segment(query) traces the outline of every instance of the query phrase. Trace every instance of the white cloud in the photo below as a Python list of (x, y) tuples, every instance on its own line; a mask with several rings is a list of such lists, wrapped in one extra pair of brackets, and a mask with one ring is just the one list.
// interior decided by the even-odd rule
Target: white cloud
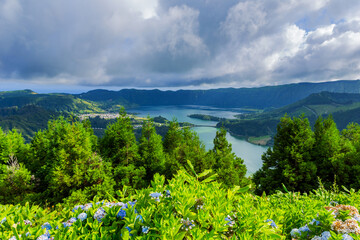
[(332, 79), (353, 78), (360, 78), (360, 2), (356, 0), (341, 1), (337, 0), (293, 0), (289, 1), (275, 0), (208, 0), (204, 1), (182, 0), (105, 0), (100, 2), (95, 0), (76, 0), (72, 1), (54, 0), (29, 0), (25, 1), (11, 0), (3, 0), (0, 4), (0, 78), (12, 81), (20, 79), (36, 83), (44, 82), (60, 84), (105, 85), (145, 87), (144, 86), (164, 87), (197, 85), (212, 86), (251, 86), (302, 81), (323, 81)]

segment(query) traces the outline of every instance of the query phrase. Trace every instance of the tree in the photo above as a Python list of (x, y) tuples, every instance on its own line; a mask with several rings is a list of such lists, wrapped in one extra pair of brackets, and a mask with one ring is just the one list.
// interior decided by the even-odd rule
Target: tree
[(95, 153), (92, 152), (93, 146), (93, 139), (90, 133), (82, 123), (71, 119), (65, 119), (61, 117), (55, 120), (49, 121), (48, 128), (44, 131), (39, 131), (35, 136), (31, 144), (32, 163), (29, 167), (36, 177), (40, 180), (40, 184), (36, 190), (52, 202), (59, 202), (73, 193), (79, 190), (83, 191), (86, 196), (91, 199), (94, 195), (105, 196), (106, 192), (113, 193), (113, 182), (111, 174), (111, 165), (105, 161)]
[(24, 139), (15, 129), (6, 133), (3, 132), (0, 127), (0, 202), (4, 204), (10, 204), (8, 203), (16, 204), (27, 199), (27, 195), (31, 193), (33, 189), (34, 185), (33, 177), (31, 173), (23, 163), (26, 162), (28, 147), (24, 142)]
[(236, 185), (243, 186), (249, 184), (249, 180), (245, 176), (247, 170), (243, 160), (235, 155), (232, 151), (232, 147), (230, 143), (226, 140), (226, 129), (222, 128), (216, 132), (216, 136), (214, 139), (214, 147), (211, 152), (214, 162), (212, 167), (218, 175), (218, 180), (228, 187), (232, 187)]
[(108, 126), (103, 137), (100, 142), (100, 149), (103, 157), (111, 161), (113, 168), (113, 174), (116, 185), (116, 189), (120, 188), (124, 185), (130, 186), (134, 188), (140, 188), (145, 186), (144, 178), (146, 174), (146, 171), (140, 160), (140, 156), (138, 152), (138, 147), (134, 133), (133, 127), (131, 123), (131, 119), (127, 116), (125, 110), (122, 108), (116, 122)]
[(142, 132), (140, 140), (139, 151), (142, 161), (142, 163), (146, 171), (146, 175), (145, 179), (149, 184), (156, 172), (161, 174), (164, 172), (165, 164), (165, 155), (163, 151), (162, 138), (161, 136), (157, 134), (152, 120), (148, 119), (143, 122), (142, 128)]
[(174, 120), (175, 121), (170, 122), (169, 130), (165, 136), (164, 143), (164, 149), (166, 153), (166, 164), (165, 162), (166, 169), (165, 176), (169, 179), (179, 170), (182, 168), (188, 168), (187, 160), (191, 162), (196, 172), (202, 172), (206, 169), (212, 168), (208, 160), (208, 156), (204, 145), (200, 140), (198, 135), (187, 127), (180, 128), (178, 123)]
[(125, 110), (121, 108), (120, 115), (115, 123), (108, 126), (103, 137), (100, 142), (100, 147), (101, 153), (103, 157), (108, 159), (114, 164), (127, 165), (135, 162), (139, 159), (138, 148), (135, 136), (133, 127), (131, 123), (131, 119), (127, 116)]
[(256, 192), (261, 193), (264, 191), (271, 194), (277, 190), (283, 190), (282, 183), (286, 186), (289, 191), (300, 191), (304, 192), (316, 188), (317, 184), (317, 179), (316, 174), (317, 170), (316, 165), (311, 158), (311, 153), (314, 143), (314, 137), (307, 118), (301, 117), (295, 117), (292, 119), (286, 115), (280, 121), (277, 127), (277, 132), (274, 138), (274, 144), (273, 149), (269, 148), (266, 153), (262, 156), (263, 164), (262, 168), (254, 174), (253, 179), (258, 188)]
[(334, 177), (336, 173), (334, 172), (333, 163), (332, 163), (334, 159), (339, 152), (340, 151), (342, 142), (339, 130), (338, 130), (336, 125), (331, 116), (327, 117), (329, 118), (324, 119), (320, 116), (316, 121), (314, 127), (314, 137), (315, 139), (314, 146), (311, 152), (312, 158), (317, 167), (317, 176), (320, 177), (325, 187), (330, 187), (334, 183), (335, 179)]

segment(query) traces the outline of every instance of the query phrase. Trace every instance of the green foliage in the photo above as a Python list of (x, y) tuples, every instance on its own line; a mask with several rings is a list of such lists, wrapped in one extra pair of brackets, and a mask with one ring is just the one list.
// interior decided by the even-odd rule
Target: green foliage
[(152, 120), (148, 119), (143, 122), (142, 130), (142, 134), (139, 143), (139, 151), (141, 158), (141, 165), (145, 168), (146, 172), (145, 180), (148, 182), (152, 179), (155, 173), (163, 173), (165, 169), (165, 155), (163, 151), (162, 138), (161, 136), (157, 134)]
[(307, 119), (302, 117), (298, 118), (294, 117), (293, 119), (287, 116), (285, 116), (280, 122), (277, 128), (277, 133), (274, 139), (274, 147), (268, 149), (266, 153), (262, 156), (263, 162), (262, 168), (254, 174), (254, 182), (257, 184), (259, 193), (263, 192), (272, 193), (277, 190), (281, 190), (283, 184), (291, 191), (309, 191), (315, 188), (317, 180), (316, 175), (316, 166), (311, 157), (311, 153), (314, 143), (314, 136)]
[(212, 164), (208, 154), (207, 153), (204, 144), (200, 140), (198, 135), (187, 127), (180, 127), (178, 123), (174, 120), (175, 121), (170, 122), (169, 130), (165, 136), (164, 143), (163, 143), (166, 154), (166, 173), (167, 178), (171, 178), (179, 169), (187, 167), (187, 162), (190, 161), (194, 167), (196, 172), (201, 172), (211, 168), (213, 164)]
[(214, 164), (212, 167), (218, 175), (218, 180), (226, 185), (226, 186), (231, 187), (236, 186), (234, 185), (243, 186), (249, 184), (249, 180), (245, 178), (246, 172), (246, 167), (243, 160), (235, 155), (232, 151), (232, 147), (230, 143), (226, 140), (226, 131), (223, 127), (219, 130), (221, 131), (217, 131), (216, 136), (214, 140), (214, 147), (210, 154), (214, 160)]
[(97, 154), (92, 152), (94, 139), (89, 130), (81, 123), (60, 117), (61, 118), (49, 122), (47, 130), (38, 132), (34, 138), (31, 145), (31, 160), (28, 164), (29, 169), (35, 174), (35, 176), (40, 182), (36, 189), (37, 192), (43, 192), (49, 202), (58, 202), (72, 194), (72, 192), (80, 189), (86, 191), (90, 198), (96, 194), (105, 195), (106, 191), (111, 192), (113, 183), (111, 175), (111, 165), (103, 160)]
[[(57, 239), (204, 239), (312, 239), (325, 231), (331, 231), (332, 239), (342, 239), (342, 233), (331, 230), (331, 225), (336, 220), (332, 212), (325, 209), (334, 203), (353, 206), (359, 208), (359, 201), (360, 193), (353, 190), (346, 192), (333, 192), (321, 188), (308, 194), (303, 194), (291, 192), (281, 192), (268, 196), (255, 196), (248, 192), (248, 188), (223, 188), (221, 184), (213, 180), (209, 172), (198, 174), (203, 178), (198, 178), (184, 171), (179, 171), (177, 175), (165, 185), (165, 177), (156, 174), (149, 187), (138, 191), (134, 194), (118, 200), (110, 196), (110, 201), (96, 198), (86, 204), (76, 206), (70, 205), (44, 209), (34, 205), (0, 205), (0, 239), (8, 239), (12, 237), (21, 235), (21, 239), (35, 239), (46, 233)], [(299, 238), (290, 235), (291, 231), (307, 225), (309, 230)], [(349, 219), (348, 211), (339, 211), (340, 213), (336, 219)], [(81, 220), (80, 215), (86, 212), (86, 217)], [(358, 235), (349, 233), (356, 240)], [(43, 229), (47, 222), (49, 230)]]

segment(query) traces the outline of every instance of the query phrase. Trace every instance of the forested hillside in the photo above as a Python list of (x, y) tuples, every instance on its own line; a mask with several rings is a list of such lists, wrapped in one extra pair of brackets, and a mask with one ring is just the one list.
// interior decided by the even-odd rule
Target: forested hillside
[(318, 93), (323, 91), (345, 93), (360, 93), (360, 79), (353, 81), (339, 81), (319, 83), (304, 83), (254, 88), (232, 88), (201, 90), (185, 90), (171, 91), (149, 90), (124, 89), (119, 91), (95, 90), (80, 94), (75, 96), (83, 99), (101, 103), (102, 104), (109, 104), (119, 102), (144, 106), (167, 105), (195, 105), (210, 106), (228, 108), (238, 108), (245, 107), (262, 109), (267, 108), (278, 108), (295, 102), (307, 97), (313, 93)]
[(140, 140), (136, 141), (130, 118), (122, 111), (116, 121), (108, 126), (104, 136), (98, 140), (94, 135), (89, 121), (79, 122), (75, 119), (60, 117), (49, 122), (46, 130), (37, 132), (31, 143), (25, 145), (23, 137), (15, 131), (0, 131), (0, 239), (41, 239), (242, 239), (358, 239), (360, 231), (359, 222), (359, 193), (360, 183), (358, 179), (360, 166), (357, 160), (360, 153), (359, 141), (360, 135), (360, 125), (352, 124), (340, 132), (331, 118), (318, 118), (313, 132), (307, 118), (285, 117), (280, 120), (274, 140), (274, 146), (263, 155), (263, 167), (250, 178), (245, 178), (246, 168), (242, 159), (235, 156), (226, 138), (226, 132), (223, 128), (217, 132), (212, 150), (206, 151), (198, 136), (188, 128), (181, 128), (176, 121), (172, 122), (163, 140), (155, 131), (153, 122), (149, 119), (144, 120)]
[(246, 113), (238, 115), (238, 119), (221, 119), (217, 126), (220, 127), (224, 127), (229, 130), (232, 134), (246, 138), (253, 137), (274, 136), (276, 133), (276, 127), (280, 120), (285, 114), (291, 117), (298, 117), (302, 115), (306, 117), (309, 121), (311, 126), (314, 126), (316, 119), (321, 116), (324, 117), (331, 115), (340, 130), (345, 129), (350, 122), (360, 123), (360, 94), (323, 92), (312, 94), (306, 98), (289, 105), (280, 108), (254, 113)]

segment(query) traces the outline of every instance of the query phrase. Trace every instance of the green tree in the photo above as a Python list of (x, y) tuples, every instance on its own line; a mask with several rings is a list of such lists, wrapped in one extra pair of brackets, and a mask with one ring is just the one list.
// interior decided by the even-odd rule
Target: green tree
[(324, 119), (320, 116), (316, 121), (314, 127), (314, 136), (315, 140), (313, 148), (311, 152), (313, 160), (317, 167), (317, 176), (321, 178), (323, 184), (328, 188), (334, 183), (335, 179), (334, 177), (336, 173), (333, 171), (333, 165), (332, 163), (334, 159), (339, 152), (340, 151), (342, 142), (339, 130), (338, 130), (336, 125), (331, 116), (327, 117), (329, 118)]
[(307, 118), (301, 117), (295, 117), (292, 119), (286, 115), (280, 121), (277, 127), (277, 132), (274, 138), (274, 144), (273, 148), (268, 148), (267, 152), (262, 156), (263, 164), (262, 168), (254, 174), (253, 179), (258, 188), (258, 193), (262, 193), (264, 191), (271, 194), (277, 190), (283, 190), (282, 183), (286, 186), (288, 190), (305, 192), (317, 187), (317, 179), (316, 174), (317, 170), (316, 165), (311, 158), (311, 153), (314, 143), (314, 137)]
[(180, 128), (178, 123), (174, 120), (175, 121), (170, 122), (169, 130), (165, 136), (164, 143), (164, 149), (166, 153), (166, 170), (165, 174), (168, 179), (172, 178), (175, 173), (182, 168), (188, 168), (187, 160), (191, 162), (196, 172), (202, 172), (206, 169), (212, 168), (208, 160), (209, 159), (204, 145), (200, 140), (198, 135), (188, 127)]
[(95, 153), (92, 152), (93, 146), (93, 139), (90, 133), (82, 123), (71, 119), (65, 119), (61, 117), (55, 120), (49, 121), (48, 128), (44, 131), (39, 131), (35, 136), (31, 144), (32, 164), (29, 166), (31, 170), (40, 181), (40, 184), (36, 190), (52, 202), (59, 202), (73, 193), (79, 190), (83, 191), (90, 200), (94, 195), (105, 196), (107, 192), (112, 193), (113, 189), (113, 182), (111, 174), (111, 165), (105, 161)]
[(156, 172), (161, 174), (164, 172), (165, 164), (165, 155), (163, 151), (162, 138), (161, 136), (157, 134), (152, 120), (148, 119), (143, 122), (142, 128), (142, 132), (140, 140), (139, 150), (140, 156), (141, 154), (142, 163), (146, 171), (146, 175), (145, 179), (149, 184)]
[(218, 175), (218, 180), (228, 187), (232, 187), (236, 185), (243, 186), (249, 184), (250, 182), (245, 176), (247, 170), (243, 160), (235, 155), (232, 151), (232, 145), (227, 141), (226, 137), (227, 131), (223, 128), (216, 132), (216, 136), (214, 139), (214, 147), (211, 152), (212, 157), (214, 160), (212, 168)]
[(133, 127), (131, 123), (131, 119), (127, 116), (125, 110), (121, 108), (120, 114), (116, 122), (108, 126), (103, 137), (100, 142), (100, 149), (103, 157), (110, 160), (112, 162), (114, 175), (114, 179), (116, 183), (116, 189), (120, 188), (125, 185), (135, 188), (140, 188), (145, 186), (144, 178), (146, 173), (146, 171), (140, 160), (140, 156), (138, 152), (138, 147), (134, 133)]
[(30, 171), (25, 167), (24, 162), (26, 162), (28, 149), (28, 145), (24, 144), (24, 139), (15, 129), (6, 133), (3, 132), (0, 127), (0, 202), (4, 204), (10, 203), (15, 204), (26, 200), (28, 194), (31, 194), (34, 186), (34, 180)]

